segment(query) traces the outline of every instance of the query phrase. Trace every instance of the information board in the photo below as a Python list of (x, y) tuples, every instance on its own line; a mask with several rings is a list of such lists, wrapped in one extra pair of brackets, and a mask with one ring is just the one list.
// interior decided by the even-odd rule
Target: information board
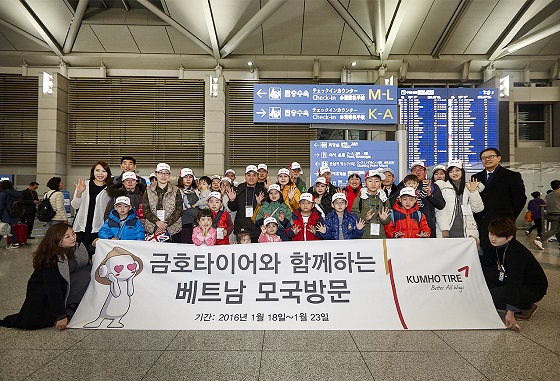
[(320, 140), (310, 142), (310, 152), (311, 186), (317, 178), (319, 168), (323, 165), (327, 165), (330, 167), (332, 176), (331, 182), (338, 187), (343, 187), (347, 185), (348, 176), (352, 173), (358, 173), (364, 181), (363, 175), (369, 170), (388, 167), (398, 174), (398, 146), (396, 141), (378, 141), (356, 140), (351, 141), (341, 140)]
[(393, 86), (355, 85), (307, 85), (276, 84), (272, 85), (255, 85), (253, 93), (253, 123), (315, 123), (342, 124), (346, 123), (359, 124), (397, 124), (397, 118), (397, 88)]
[(475, 169), (481, 168), (479, 154), (485, 147), (498, 147), (498, 89), (457, 88), (453, 89), (436, 88), (430, 89), (409, 89), (399, 88), (400, 123), (407, 125), (408, 149), (408, 167), (413, 161), (422, 160), (429, 166), (446, 163), (452, 159), (459, 159), (464, 162), (466, 168)]

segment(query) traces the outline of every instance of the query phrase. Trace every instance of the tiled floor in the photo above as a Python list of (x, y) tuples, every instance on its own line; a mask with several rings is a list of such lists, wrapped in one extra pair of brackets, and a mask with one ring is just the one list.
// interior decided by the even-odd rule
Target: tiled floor
[[(548, 295), (540, 302), (537, 314), (529, 321), (521, 322), (523, 330), (520, 334), (508, 331), (233, 331), (91, 331), (72, 329), (61, 332), (50, 329), (31, 331), (0, 328), (0, 380), (160, 380), (434, 380), (505, 380), (514, 378), (518, 380), (560, 380), (560, 251), (557, 243), (549, 243), (546, 251), (533, 251), (547, 273), (550, 285)], [(24, 298), (26, 283), (31, 271), (31, 253), (38, 243), (38, 238), (28, 246), (15, 250), (0, 249), (0, 316), (18, 311)], [(522, 233), (517, 237), (530, 248), (530, 243)]]

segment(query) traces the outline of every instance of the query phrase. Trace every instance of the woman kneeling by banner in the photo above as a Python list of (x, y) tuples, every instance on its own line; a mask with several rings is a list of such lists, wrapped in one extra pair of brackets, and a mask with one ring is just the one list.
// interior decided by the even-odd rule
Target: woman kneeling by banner
[(33, 263), (34, 271), (28, 282), (25, 301), (19, 313), (5, 317), (0, 322), (0, 326), (30, 329), (38, 329), (53, 326), (58, 330), (64, 330), (78, 306), (89, 284), (91, 268), (88, 252), (83, 244), (76, 244), (76, 235), (68, 223), (60, 223), (50, 227), (37, 249), (33, 255)]
[(517, 331), (522, 330), (515, 319), (527, 320), (533, 315), (537, 308), (536, 302), (540, 301), (546, 293), (548, 283), (545, 273), (537, 260), (527, 248), (515, 239), (517, 229), (514, 221), (507, 217), (493, 219), (488, 225), (489, 239), (495, 250), (495, 266), (483, 267), (484, 275), (496, 308), (506, 310), (505, 323), (507, 328)]

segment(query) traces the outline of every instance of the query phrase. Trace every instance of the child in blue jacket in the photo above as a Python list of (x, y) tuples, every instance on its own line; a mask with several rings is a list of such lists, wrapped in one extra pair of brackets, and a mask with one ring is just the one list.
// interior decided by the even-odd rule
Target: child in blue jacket
[(131, 206), (129, 197), (124, 196), (116, 198), (114, 208), (98, 233), (98, 237), (101, 239), (128, 240), (144, 240), (145, 234), (144, 228), (136, 214), (135, 210)]
[(324, 222), (325, 224), (318, 225), (317, 228), (322, 239), (331, 240), (356, 239), (361, 238), (364, 232), (365, 221), (354, 214), (347, 212), (347, 206), (348, 202), (344, 193), (335, 193), (332, 197), (332, 204), (333, 210), (325, 217)]

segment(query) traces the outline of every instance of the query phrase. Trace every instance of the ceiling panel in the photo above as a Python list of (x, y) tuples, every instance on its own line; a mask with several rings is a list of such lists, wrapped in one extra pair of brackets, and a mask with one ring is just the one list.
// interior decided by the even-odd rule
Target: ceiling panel
[(72, 52), (105, 52), (104, 48), (95, 34), (92, 29), (90, 25), (83, 24), (80, 28), (73, 47), (72, 48)]
[(166, 30), (173, 50), (175, 54), (207, 54), (203, 50), (190, 39), (172, 27), (168, 26), (167, 25)]
[(410, 53), (415, 54), (431, 54), (431, 53), (450, 20), (459, 3), (459, 0), (435, 0), (422, 25), (412, 47), (411, 48)]
[(123, 25), (91, 25), (91, 27), (106, 51), (109, 52), (140, 52), (127, 26)]
[[(302, 52), (305, 55), (315, 55), (319, 54), (330, 55), (338, 55), (339, 49), (344, 22), (331, 5), (326, 2), (314, 1), (306, 1), (306, 5), (304, 17)], [(346, 1), (343, 5), (347, 5)]]
[(228, 0), (210, 0), (210, 2), (219, 43), (221, 48), (227, 41), (260, 10), (260, 0), (238, 0), (234, 1)]
[(283, 5), (268, 19), (263, 24), (264, 54), (301, 54), (302, 23), (304, 8), (304, 4), (302, 0), (289, 0)]
[(39, 38), (40, 38), (40, 35), (35, 29), (32, 25), (18, 8), (13, 6), (9, 1), (0, 1), (0, 18), (9, 23)]
[(431, 1), (413, 1), (408, 3), (408, 7), (404, 11), (404, 19), (400, 27), (391, 51), (392, 54), (409, 54), (413, 44), (417, 37), (420, 29), (426, 18), (433, 2)]
[(539, 54), (546, 55), (558, 55), (558, 53), (560, 45), (560, 33), (556, 33), (548, 38), (548, 41), (539, 52)]
[(183, 27), (196, 36), (202, 41), (209, 46), (211, 46), (211, 42), (209, 36), (206, 21), (200, 0), (191, 1), (177, 0), (166, 0), (165, 2), (168, 8), (169, 14), (172, 18), (183, 26)]
[(166, 31), (166, 27), (162, 26), (138, 26), (130, 25), (129, 28), (139, 48), (141, 53), (173, 53), (173, 49)]
[(3, 34), (4, 30), (4, 28), (2, 27), (0, 27), (0, 50), (12, 51), (17, 49), (15, 49), (15, 48)]
[(27, 0), (28, 4), (35, 14), (40, 18), (42, 22), (54, 38), (58, 41), (60, 45), (63, 45), (74, 13), (66, 5), (64, 1), (48, 0)]
[[(344, 55), (371, 55), (365, 45), (352, 29), (348, 25), (344, 25), (342, 37), (342, 41), (340, 45), (339, 54)], [(366, 33), (373, 42), (374, 39), (369, 11), (366, 2), (363, 1), (351, 0), (349, 4), (348, 11)], [(373, 47), (371, 52), (374, 52)], [(388, 22), (386, 24), (387, 27)]]
[(23, 35), (16, 32), (3, 26), (0, 26), (0, 30), (3, 35), (17, 51), (40, 51), (42, 52), (47, 51), (51, 51), (50, 48), (41, 45), (28, 38)]

